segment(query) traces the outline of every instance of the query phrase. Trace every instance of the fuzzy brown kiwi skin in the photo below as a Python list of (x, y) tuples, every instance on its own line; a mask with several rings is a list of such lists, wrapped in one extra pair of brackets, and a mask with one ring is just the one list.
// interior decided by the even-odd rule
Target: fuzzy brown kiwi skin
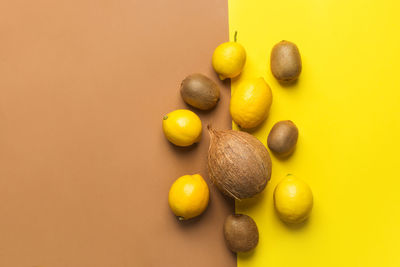
[(258, 229), (256, 224), (252, 218), (246, 215), (242, 214), (235, 214), (233, 215), (229, 215), (225, 220), (223, 228), (224, 236), (227, 245), (230, 250), (234, 252), (245, 252), (249, 251), (253, 249), (257, 246), (259, 239), (259, 234)]
[(276, 155), (280, 157), (287, 157), (291, 155), (294, 151), (297, 143), (298, 137), (298, 128), (293, 122), (289, 120), (280, 121), (275, 124), (272, 128), (268, 136), (267, 144), (271, 151)]
[(220, 90), (217, 84), (206, 76), (199, 73), (195, 73), (188, 76), (182, 81), (180, 89), (181, 96), (186, 103), (192, 106), (201, 110), (210, 110), (216, 105), (219, 100), (220, 94)]
[(289, 83), (293, 82), (298, 79), (302, 69), (302, 63), (300, 53), (298, 47), (294, 43), (287, 41), (283, 40), (275, 45), (271, 51), (270, 64), (272, 73), (277, 80), (282, 83)]

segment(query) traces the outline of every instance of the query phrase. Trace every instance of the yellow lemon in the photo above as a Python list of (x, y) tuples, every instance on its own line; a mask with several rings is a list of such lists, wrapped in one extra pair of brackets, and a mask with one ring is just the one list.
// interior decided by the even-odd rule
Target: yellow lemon
[(209, 189), (207, 184), (204, 180), (201, 175), (197, 174), (192, 175), (186, 175), (182, 176), (175, 181), (172, 185), (169, 192), (169, 205), (174, 214), (178, 216), (179, 220), (186, 220), (197, 216), (201, 214), (206, 208), (208, 204), (209, 200)]
[(234, 78), (240, 74), (245, 64), (246, 60), (246, 54), (245, 50), (241, 44), (234, 42), (226, 42), (219, 45), (215, 50), (212, 57), (212, 64), (215, 71), (219, 74), (219, 79), (223, 80), (227, 78)]
[(275, 208), (280, 218), (284, 221), (288, 223), (299, 223), (303, 221), (308, 218), (311, 212), (313, 205), (313, 197), (312, 192), (308, 185), (303, 181), (299, 179), (292, 175), (289, 175), (281, 181), (276, 187), (274, 193), (274, 200)]
[(193, 112), (189, 110), (183, 109), (179, 109), (169, 113), (163, 117), (163, 130), (166, 137), (170, 142), (178, 146), (189, 146), (195, 143), (200, 141), (201, 137), (202, 128), (202, 124), (200, 118)]
[(256, 79), (252, 79), (245, 81), (236, 89), (231, 98), (230, 107), (230, 111), (232, 118), (236, 124), (240, 127), (244, 129), (250, 129), (255, 127), (262, 123), (267, 117), (272, 103), (272, 92), (270, 88), (263, 78), (258, 78)]

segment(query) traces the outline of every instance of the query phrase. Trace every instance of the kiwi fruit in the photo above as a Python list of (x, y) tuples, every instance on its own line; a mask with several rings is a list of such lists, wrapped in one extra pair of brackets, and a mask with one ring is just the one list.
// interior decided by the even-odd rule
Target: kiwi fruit
[(289, 120), (280, 121), (275, 124), (272, 128), (268, 136), (267, 142), (269, 149), (277, 155), (282, 157), (286, 157), (290, 155), (294, 151), (298, 138), (298, 129), (293, 122)]
[(276, 79), (280, 82), (285, 83), (289, 83), (294, 81), (298, 78), (300, 74), (302, 69), (302, 65), (300, 53), (297, 46), (293, 43), (288, 41), (283, 40), (275, 45), (272, 50), (270, 60), (270, 64), (272, 73)]
[(182, 97), (185, 102), (190, 105), (201, 110), (208, 110), (213, 108), (217, 103), (219, 99), (220, 95), (220, 90), (217, 84), (206, 76), (200, 73), (196, 73), (188, 76), (183, 80), (181, 84), (180, 91)]
[(250, 250), (256, 247), (258, 243), (259, 238), (259, 234), (258, 229), (256, 224), (252, 218), (246, 215), (242, 214), (236, 214), (230, 215), (225, 219), (223, 230), (226, 243), (229, 249), (235, 252), (245, 252)]

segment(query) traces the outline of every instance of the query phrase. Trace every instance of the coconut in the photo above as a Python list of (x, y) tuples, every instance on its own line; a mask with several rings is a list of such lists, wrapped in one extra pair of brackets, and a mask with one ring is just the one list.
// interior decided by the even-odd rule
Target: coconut
[(208, 170), (210, 179), (217, 187), (223, 193), (236, 199), (243, 199), (250, 198), (263, 191), (271, 177), (271, 159), (268, 151), (264, 145), (256, 138), (248, 133), (239, 131), (229, 130), (223, 130), (219, 131), (209, 128), (210, 140), (210, 144), (208, 154)]

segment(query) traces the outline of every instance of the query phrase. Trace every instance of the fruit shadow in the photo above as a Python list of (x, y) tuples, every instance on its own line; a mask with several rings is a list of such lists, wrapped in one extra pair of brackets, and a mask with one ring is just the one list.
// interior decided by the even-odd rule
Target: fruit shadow
[[(229, 210), (233, 213), (234, 213), (234, 203), (233, 199), (220, 193), (219, 191), (215, 189), (211, 189), (210, 192), (210, 196), (208, 205), (206, 209), (203, 213), (198, 216), (191, 219), (181, 221), (171, 212), (171, 216), (175, 217), (175, 219), (181, 228), (186, 229), (190, 229), (196, 226), (200, 220), (206, 221), (211, 218), (212, 215), (214, 211), (215, 207), (213, 203), (215, 201), (220, 202), (222, 197), (225, 202), (224, 205), (228, 207)], [(216, 198), (220, 198), (220, 200), (215, 200)]]
[[(241, 210), (249, 210), (253, 207), (257, 206), (259, 202), (260, 203), (263, 202), (266, 197), (267, 193), (265, 188), (263, 191), (252, 198), (245, 199), (241, 200), (236, 200), (235, 203), (237, 208)], [(268, 184), (267, 185), (268, 187)]]
[(285, 88), (291, 89), (296, 88), (297, 84), (299, 83), (298, 80), (300, 79), (297, 79), (293, 81), (278, 81), (281, 86)]
[(280, 224), (290, 231), (294, 232), (303, 231), (308, 228), (311, 217), (311, 216), (304, 221), (300, 223), (294, 224), (296, 223), (288, 223), (281, 220), (280, 221), (279, 217), (278, 213), (274, 208), (276, 217), (280, 222)]
[(172, 216), (174, 216), (178, 224), (179, 222), (179, 226), (183, 228), (191, 228), (195, 226), (201, 219), (202, 221), (202, 217), (204, 217), (207, 212), (207, 209), (204, 213), (196, 217), (191, 219), (185, 220), (180, 221), (176, 216), (172, 214)]
[[(231, 79), (227, 78), (228, 79), (221, 80), (218, 75), (215, 71), (211, 71), (213, 72), (212, 76), (212, 80), (214, 80), (217, 84), (221, 85), (221, 84), (225, 87), (230, 89), (231, 87), (230, 88), (231, 83)], [(234, 78), (233, 81), (235, 81), (234, 79), (236, 78)]]
[[(230, 211), (232, 214), (235, 213), (235, 199), (230, 196), (226, 194), (221, 192), (210, 179), (208, 179), (209, 183), (210, 191), (210, 196), (211, 196), (214, 196), (212, 197), (219, 200), (216, 201), (223, 204), (224, 206), (225, 211), (226, 209)], [(212, 198), (210, 197), (210, 202)]]
[(169, 147), (179, 154), (186, 154), (191, 152), (195, 150), (199, 145), (199, 143), (195, 143), (191, 145), (186, 147), (182, 147), (175, 145), (167, 140), (164, 140), (168, 143)]
[(190, 110), (196, 114), (201, 116), (210, 117), (217, 112), (218, 108), (218, 103), (222, 100), (220, 99), (219, 99), (216, 105), (212, 108), (208, 110), (202, 110), (191, 106), (182, 100), (182, 101), (185, 106), (185, 108)]
[[(264, 130), (263, 134), (267, 139), (270, 129), (267, 125), (269, 122), (269, 115), (262, 123), (257, 126), (253, 128), (245, 129), (241, 127), (235, 123), (235, 125), (237, 125), (240, 131), (243, 131), (253, 135), (254, 134), (257, 132), (261, 132), (261, 130)], [(264, 133), (265, 131), (265, 135)]]
[(278, 159), (279, 161), (286, 162), (296, 154), (296, 149), (297, 151), (296, 146), (293, 151), (293, 152), (290, 153), (290, 154), (282, 156), (277, 154), (274, 152), (270, 150), (272, 155)]
[(261, 124), (256, 127), (248, 129), (241, 128), (240, 126), (236, 124), (240, 130), (241, 131), (247, 132), (248, 133), (253, 134), (263, 128), (264, 128), (267, 123), (267, 120), (265, 120), (265, 121), (261, 123)]
[(256, 251), (257, 247), (247, 252), (239, 252), (237, 253), (237, 257), (244, 261), (250, 261), (254, 254), (255, 254), (255, 249)]
[(211, 198), (210, 201), (209, 205), (203, 213), (198, 216), (195, 217), (187, 220), (178, 220), (180, 219), (171, 212), (170, 214), (174, 217), (174, 218), (181, 228), (185, 229), (189, 229), (194, 227), (202, 220), (206, 220), (207, 215), (208, 216), (211, 203)]

